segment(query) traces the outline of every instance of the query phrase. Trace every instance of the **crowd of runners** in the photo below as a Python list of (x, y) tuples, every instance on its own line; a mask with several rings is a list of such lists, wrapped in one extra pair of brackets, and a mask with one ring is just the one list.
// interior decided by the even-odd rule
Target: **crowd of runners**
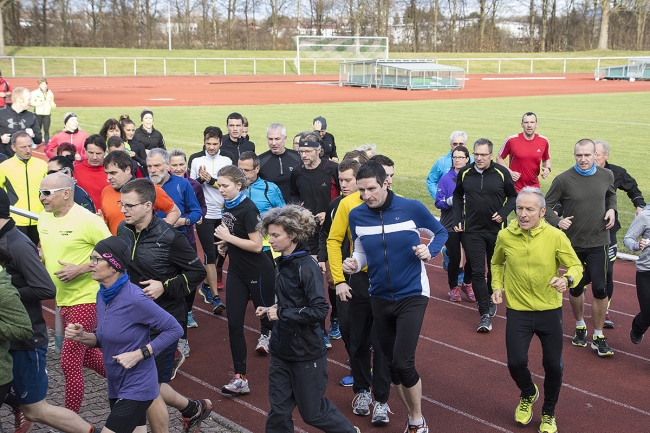
[[(632, 342), (639, 345), (650, 323), (650, 259), (645, 251), (650, 235), (650, 213), (635, 180), (622, 168), (608, 163), (610, 148), (603, 140), (580, 139), (574, 146), (575, 166), (557, 175), (545, 195), (540, 190), (539, 177), (548, 178), (552, 170), (549, 139), (536, 133), (537, 117), (532, 111), (522, 115), (522, 132), (507, 138), (498, 151), (486, 137), (470, 142), (464, 130), (450, 133), (450, 151), (435, 162), (425, 183), (442, 217), (436, 219), (424, 204), (393, 192), (394, 161), (369, 144), (341, 153), (324, 117), (315, 117), (312, 130), (294, 135), (292, 148), (286, 148), (287, 130), (278, 122), (266, 127), (268, 150), (249, 141), (247, 118), (234, 112), (225, 119), (226, 131), (215, 125), (204, 128), (202, 150), (189, 156), (181, 149), (167, 150), (162, 133), (154, 127), (154, 112), (144, 109), (138, 126), (128, 115), (108, 120), (97, 134), (82, 132), (75, 113), (65, 113), (62, 131), (44, 143), (48, 163), (32, 155), (41, 138), (39, 119), (28, 110), (28, 89), (16, 87), (11, 94), (13, 104), (0, 111), (0, 125), (5, 161), (0, 164), (0, 319), (0, 399), (14, 410), (17, 433), (29, 432), (36, 421), (66, 432), (91, 432), (95, 429), (78, 415), (84, 396), (83, 366), (107, 378), (110, 413), (103, 431), (123, 432), (168, 431), (168, 406), (179, 410), (185, 431), (196, 433), (214, 408), (210, 400), (183, 396), (173, 389), (173, 378), (191, 353), (187, 329), (199, 326), (192, 312), (197, 291), (216, 315), (227, 315), (233, 377), (221, 392), (239, 396), (264, 391), (248, 381), (244, 319), (251, 301), (260, 324), (255, 356), (270, 354), (267, 432), (293, 432), (292, 412), (296, 406), (305, 422), (325, 432), (360, 432), (327, 397), (327, 351), (335, 340), (342, 340), (352, 372), (338, 383), (352, 389), (352, 413), (380, 426), (390, 423), (389, 393), (395, 392), (408, 413), (404, 433), (425, 433), (430, 430), (421, 412), (422, 381), (415, 366), (416, 347), (431, 291), (425, 263), (442, 252), (451, 302), (475, 302), (479, 314), (476, 332), (489, 333), (499, 304), (505, 301), (508, 370), (521, 392), (514, 419), (521, 424), (530, 424), (539, 391), (528, 369), (528, 347), (534, 334), (541, 339), (545, 374), (539, 433), (556, 433), (555, 407), (562, 382), (562, 294), (567, 291), (575, 320), (573, 346), (590, 346), (601, 358), (615, 354), (602, 331), (615, 326), (607, 312), (613, 297), (613, 269), (617, 251), (617, 188), (626, 192), (638, 213), (624, 239), (627, 249), (642, 251), (636, 266), (640, 308), (629, 333)], [(60, 364), (66, 380), (65, 408), (47, 404), (48, 381), (45, 363), (48, 340), (41, 302), (55, 298), (65, 332)], [(584, 322), (584, 293), (589, 284), (593, 295), (591, 324)], [(10, 212), (10, 206), (34, 213), (38, 218)]]

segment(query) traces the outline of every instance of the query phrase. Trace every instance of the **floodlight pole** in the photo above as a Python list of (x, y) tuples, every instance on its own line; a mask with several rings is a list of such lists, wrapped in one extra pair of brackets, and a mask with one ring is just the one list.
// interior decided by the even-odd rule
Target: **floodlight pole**
[(172, 51), (172, 39), (171, 32), (172, 28), (171, 23), (171, 0), (168, 0), (168, 41), (169, 51)]

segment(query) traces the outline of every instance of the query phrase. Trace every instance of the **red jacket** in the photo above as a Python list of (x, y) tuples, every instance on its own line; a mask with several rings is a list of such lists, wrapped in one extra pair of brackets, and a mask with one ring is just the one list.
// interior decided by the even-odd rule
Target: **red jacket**
[(87, 192), (95, 203), (97, 204), (101, 203), (101, 194), (103, 189), (108, 185), (107, 176), (102, 165), (95, 167), (89, 165), (87, 159), (85, 161), (75, 164), (74, 176), (77, 181), (77, 184)]
[(84, 143), (88, 136), (86, 132), (79, 130), (73, 133), (64, 130), (54, 135), (47, 144), (45, 148), (45, 152), (49, 159), (56, 156), (56, 150), (60, 144), (67, 142), (74, 144), (77, 150), (77, 154), (81, 155), (83, 161), (86, 159), (85, 154)]

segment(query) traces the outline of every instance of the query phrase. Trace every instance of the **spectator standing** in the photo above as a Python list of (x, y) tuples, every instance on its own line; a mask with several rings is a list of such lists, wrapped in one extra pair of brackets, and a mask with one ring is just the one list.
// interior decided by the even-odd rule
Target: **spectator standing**
[[(467, 134), (463, 131), (453, 131), (450, 136), (450, 151), (436, 161), (432, 167), (427, 178), (426, 182), (429, 193), (435, 202), (437, 193), (438, 183), (442, 176), (446, 174), (452, 166), (452, 154), (454, 149), (458, 146), (466, 146), (467, 140)], [(474, 161), (470, 158), (470, 163)]]
[[(56, 301), (60, 309), (61, 322), (64, 329), (70, 323), (80, 323), (87, 329), (94, 329), (97, 325), (97, 317), (95, 305), (98, 286), (92, 279), (88, 259), (96, 244), (111, 235), (102, 219), (73, 202), (74, 181), (62, 173), (55, 173), (45, 177), (41, 183), (39, 193), (45, 210), (39, 215), (38, 226), (45, 266), (57, 289)], [(66, 381), (65, 403), (67, 408), (78, 413), (84, 396), (84, 379), (82, 366), (88, 367), (105, 377), (105, 371), (100, 351), (69, 340), (64, 340), (61, 352), (61, 365)]]
[(278, 123), (272, 123), (267, 129), (267, 141), (269, 150), (259, 155), (260, 165), (259, 176), (263, 179), (276, 184), (282, 192), (284, 201), (288, 202), (290, 198), (290, 179), (292, 170), (301, 164), (300, 156), (297, 151), (285, 148), (287, 137), (285, 127)]
[[(19, 131), (11, 136), (12, 157), (0, 164), (0, 186), (6, 191), (13, 206), (39, 214), (43, 209), (39, 196), (38, 189), (41, 181), (47, 174), (47, 163), (39, 158), (32, 157), (32, 141), (29, 135), (23, 131)], [(39, 239), (36, 221), (26, 217), (16, 216), (16, 224), (19, 230), (26, 234), (35, 245), (39, 244)]]
[(330, 159), (334, 161), (334, 162), (338, 162), (338, 158), (334, 136), (331, 133), (327, 132), (327, 122), (325, 118), (320, 116), (313, 120), (313, 125), (314, 132), (318, 133), (320, 137), (321, 143), (322, 154), (320, 156), (326, 160)]
[(536, 113), (528, 112), (523, 115), (521, 124), (523, 132), (509, 137), (503, 144), (497, 156), (497, 163), (501, 165), (506, 166), (505, 158), (510, 156), (508, 168), (512, 178), (515, 183), (516, 190), (519, 191), (526, 186), (540, 187), (538, 176), (540, 175), (540, 163), (541, 165), (541, 175), (543, 179), (547, 178), (551, 171), (550, 146), (547, 138), (534, 132), (538, 126)]
[(153, 127), (154, 120), (153, 111), (146, 109), (141, 112), (141, 126), (137, 128), (134, 134), (133, 139), (138, 142), (142, 143), (147, 151), (148, 151), (154, 148), (165, 148), (165, 142), (162, 134)]
[(45, 143), (49, 143), (50, 137), (49, 131), (51, 120), (51, 110), (57, 107), (54, 101), (54, 94), (48, 87), (47, 78), (41, 78), (37, 80), (38, 88), (31, 92), (30, 105), (34, 107), (34, 112), (42, 129), (42, 135)]
[(103, 164), (107, 147), (106, 142), (102, 136), (94, 133), (85, 140), (84, 145), (86, 159), (75, 165), (75, 178), (80, 187), (89, 193), (94, 203), (101, 203), (101, 195), (103, 190), (108, 184)]
[(233, 165), (237, 166), (239, 157), (242, 152), (249, 151), (255, 152), (255, 144), (242, 135), (244, 121), (244, 117), (239, 113), (235, 112), (228, 115), (227, 120), (227, 126), (228, 134), (223, 136), (221, 149), (224, 154), (227, 153), (230, 157)]
[(6, 154), (9, 158), (14, 154), (10, 146), (11, 136), (16, 132), (25, 131), (32, 140), (32, 146), (35, 147), (41, 143), (42, 139), (39, 122), (35, 114), (29, 111), (31, 94), (27, 88), (19, 87), (13, 91), (11, 96), (12, 102), (11, 106), (6, 107), (6, 110), (0, 110), (0, 152)]
[(65, 114), (63, 119), (64, 127), (62, 131), (54, 135), (48, 142), (45, 148), (45, 152), (49, 159), (57, 154), (58, 147), (63, 143), (70, 143), (74, 145), (77, 151), (76, 153), (75, 160), (80, 161), (86, 160), (84, 146), (85, 142), (88, 137), (87, 133), (79, 129), (79, 123), (77, 115), (71, 111)]
[[(492, 299), (495, 304), (500, 304), (506, 293), (506, 339), (507, 363), (510, 374), (521, 392), (520, 401), (515, 412), (515, 422), (524, 425), (530, 424), (533, 414), (533, 405), (539, 396), (539, 390), (532, 380), (531, 373), (528, 367), (528, 353), (532, 336), (537, 335), (542, 345), (542, 363), (544, 370), (544, 402), (541, 414), (540, 433), (557, 433), (555, 410), (562, 383), (563, 364), (562, 357), (563, 338), (562, 293), (576, 284), (582, 273), (582, 266), (567, 237), (562, 231), (551, 226), (543, 219), (546, 210), (544, 197), (538, 188), (528, 186), (521, 189), (516, 202), (517, 220), (513, 220), (506, 229), (499, 232), (494, 253), (491, 260), (493, 294)], [(564, 266), (567, 272), (560, 278), (558, 266)]]
[(10, 84), (2, 77), (2, 73), (0, 70), (0, 109), (11, 105), (11, 98), (12, 90)]

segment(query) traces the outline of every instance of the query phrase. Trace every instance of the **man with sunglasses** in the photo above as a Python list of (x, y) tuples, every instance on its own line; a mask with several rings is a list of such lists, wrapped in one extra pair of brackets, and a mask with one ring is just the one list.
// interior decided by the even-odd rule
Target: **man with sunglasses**
[[(25, 131), (18, 131), (11, 136), (11, 148), (15, 154), (0, 165), (0, 187), (6, 191), (13, 206), (39, 214), (43, 209), (38, 197), (38, 187), (42, 179), (46, 176), (47, 164), (38, 158), (32, 158), (32, 139)], [(36, 222), (28, 218), (15, 215), (15, 222), (18, 229), (29, 237), (34, 244), (38, 245), (39, 239)]]
[[(450, 151), (446, 154), (438, 159), (432, 167), (426, 181), (428, 191), (435, 202), (436, 198), (437, 190), (439, 179), (450, 170), (452, 166), (452, 158), (453, 150), (458, 146), (466, 146), (467, 140), (467, 133), (463, 131), (453, 131), (450, 136)], [(470, 159), (470, 164), (474, 160)]]
[[(39, 197), (45, 210), (39, 214), (38, 228), (45, 266), (56, 287), (56, 302), (60, 309), (61, 320), (64, 329), (70, 323), (81, 323), (85, 329), (93, 329), (97, 326), (96, 303), (96, 296), (99, 285), (90, 275), (89, 257), (98, 242), (111, 235), (102, 219), (74, 202), (73, 197), (74, 182), (72, 178), (62, 173), (57, 172), (46, 176), (40, 184)], [(105, 374), (101, 351), (70, 340), (64, 340), (61, 352), (61, 367), (66, 381), (65, 406), (74, 412), (79, 413), (84, 394), (84, 382), (83, 367), (91, 368), (104, 377)]]
[(472, 269), (472, 285), (481, 318), (477, 329), (478, 333), (486, 333), (492, 330), (491, 317), (496, 316), (497, 308), (490, 298), (492, 294), (491, 273), (488, 268), (486, 283), (486, 262), (490, 263), (495, 247), (498, 232), (507, 225), (507, 217), (515, 208), (517, 193), (510, 173), (506, 167), (492, 162), (493, 144), (489, 139), (481, 138), (474, 143), (473, 154), (475, 161), (461, 169), (458, 174), (456, 187), (453, 194), (454, 232), (461, 232), (461, 241)]
[(47, 174), (48, 175), (60, 172), (72, 178), (75, 182), (74, 193), (74, 202), (93, 213), (96, 213), (95, 205), (90, 196), (86, 191), (77, 184), (74, 178), (74, 166), (71, 160), (64, 156), (54, 156), (49, 161), (47, 165), (48, 169)]

